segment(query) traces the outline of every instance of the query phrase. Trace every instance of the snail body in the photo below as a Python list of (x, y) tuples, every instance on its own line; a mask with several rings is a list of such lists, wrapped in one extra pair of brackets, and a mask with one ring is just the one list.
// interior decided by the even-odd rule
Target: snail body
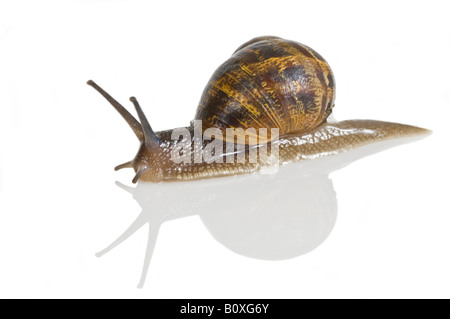
[[(314, 50), (299, 43), (275, 37), (258, 37), (240, 46), (229, 59), (218, 68), (209, 81), (203, 93), (192, 124), (181, 130), (184, 134), (174, 134), (176, 129), (159, 132), (154, 132), (135, 97), (130, 98), (136, 109), (140, 122), (135, 119), (127, 110), (94, 82), (87, 81), (112, 104), (128, 123), (141, 143), (138, 153), (132, 161), (117, 166), (116, 170), (129, 167), (135, 169), (134, 183), (138, 181), (154, 182), (198, 179), (250, 173), (278, 164), (285, 165), (296, 161), (312, 159), (342, 152), (367, 144), (388, 139), (424, 134), (427, 130), (413, 126), (386, 122), (366, 120), (354, 120), (332, 123), (326, 122), (334, 107), (335, 93), (335, 80), (329, 64)], [(194, 161), (176, 161), (173, 155), (179, 153), (180, 145), (189, 145), (188, 158)], [(213, 161), (203, 159), (203, 152), (215, 146)], [(227, 134), (231, 128), (234, 134)], [(226, 149), (226, 153), (216, 151)], [(236, 159), (241, 155), (242, 162)], [(232, 149), (227, 148), (233, 142)], [(267, 156), (267, 149), (272, 155)]]

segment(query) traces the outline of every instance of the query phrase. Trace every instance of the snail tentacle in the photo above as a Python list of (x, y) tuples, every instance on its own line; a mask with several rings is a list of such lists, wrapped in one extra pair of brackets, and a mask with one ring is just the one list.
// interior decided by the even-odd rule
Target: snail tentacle
[(139, 169), (136, 174), (132, 181), (133, 184), (137, 183), (137, 182), (142, 175), (148, 168), (147, 167), (143, 167)]
[(142, 141), (144, 138), (144, 133), (142, 129), (141, 124), (118, 102), (110, 95), (93, 81), (90, 80), (86, 83), (92, 87), (98, 92), (113, 106), (125, 120), (131, 128), (139, 140)]
[(153, 130), (150, 125), (136, 98), (134, 97), (130, 97), (130, 100), (134, 105), (140, 119), (144, 135), (144, 139), (145, 145), (151, 148), (155, 147), (159, 147), (159, 138), (158, 138)]
[(130, 168), (134, 167), (132, 165), (132, 161), (130, 161), (119, 165), (114, 168), (115, 171), (122, 170), (120, 169), (126, 168)]

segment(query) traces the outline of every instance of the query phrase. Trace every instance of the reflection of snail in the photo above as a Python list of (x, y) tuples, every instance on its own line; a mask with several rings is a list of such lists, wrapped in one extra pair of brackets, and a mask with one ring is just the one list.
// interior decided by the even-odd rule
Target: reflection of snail
[[(194, 119), (202, 121), (204, 130), (211, 127), (218, 129), (225, 134), (227, 128), (242, 128), (249, 137), (246, 148), (252, 148), (254, 138), (258, 138), (257, 143), (261, 144), (274, 139), (271, 135), (264, 136), (261, 129), (279, 128), (279, 141), (274, 141), (279, 147), (279, 162), (285, 164), (304, 159), (309, 159), (342, 152), (363, 145), (392, 138), (426, 133), (426, 129), (394, 123), (364, 120), (354, 120), (335, 123), (326, 123), (334, 105), (335, 87), (333, 74), (327, 62), (316, 52), (305, 45), (275, 37), (260, 37), (252, 40), (239, 47), (230, 58), (217, 69), (204, 90)], [(91, 80), (87, 82), (99, 92), (115, 107), (128, 123), (141, 142), (141, 146), (134, 160), (116, 167), (116, 169), (132, 167), (137, 173), (133, 181), (141, 180), (151, 182), (178, 180), (187, 180), (247, 173), (257, 171), (274, 163), (258, 157), (256, 162), (208, 163), (204, 161), (197, 163), (176, 163), (170, 159), (172, 152), (179, 140), (171, 140), (172, 130), (154, 133), (135, 98), (131, 98), (139, 116), (141, 124), (122, 106)], [(210, 143), (210, 140), (201, 140), (202, 147), (193, 150), (193, 157)], [(193, 137), (194, 125), (187, 128)], [(235, 134), (242, 137), (243, 130)]]
[[(199, 216), (208, 230), (215, 239), (227, 248), (244, 256), (266, 260), (281, 260), (293, 258), (307, 253), (319, 246), (331, 233), (337, 217), (337, 202), (332, 183), (323, 167), (334, 166), (328, 160), (325, 166), (318, 161), (309, 161), (311, 165), (295, 165), (280, 168), (276, 174), (254, 174), (202, 181), (182, 182), (171, 184), (140, 183), (134, 188), (117, 184), (130, 193), (141, 207), (142, 211), (135, 220), (119, 238), (96, 256), (101, 256), (108, 252), (144, 226), (148, 226), (148, 242), (145, 261), (139, 287), (143, 287), (161, 225), (169, 221), (190, 216)], [(174, 243), (181, 243), (183, 240), (174, 239)], [(282, 204), (276, 199), (283, 196)], [(233, 201), (227, 200), (232, 193)], [(312, 173), (310, 169), (316, 169), (317, 173)], [(225, 201), (228, 205), (219, 205)]]
[[(165, 222), (190, 216), (198, 215), (212, 236), (225, 247), (241, 255), (264, 260), (280, 260), (292, 258), (308, 253), (323, 243), (333, 229), (337, 216), (337, 199), (329, 173), (339, 169), (358, 159), (394, 146), (417, 140), (421, 136), (399, 139), (367, 145), (351, 151), (310, 161), (304, 161), (280, 168), (276, 174), (252, 174), (216, 179), (175, 183), (139, 183), (135, 189), (118, 183), (123, 188), (131, 193), (143, 210), (128, 228), (111, 244), (96, 255), (102, 256), (123, 242), (144, 226), (148, 227), (148, 241), (144, 265), (139, 286), (143, 287), (152, 257), (160, 227)], [(181, 259), (179, 265), (181, 272), (184, 263)], [(174, 239), (175, 244), (183, 240)]]

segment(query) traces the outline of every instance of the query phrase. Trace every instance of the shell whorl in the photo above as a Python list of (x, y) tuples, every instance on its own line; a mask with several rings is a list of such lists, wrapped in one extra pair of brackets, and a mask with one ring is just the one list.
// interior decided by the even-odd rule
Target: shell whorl
[(249, 41), (238, 48), (230, 58), (217, 69), (205, 88), (195, 115), (195, 120), (202, 120), (204, 129), (211, 127), (219, 128), (225, 133), (226, 128), (253, 128), (257, 130), (261, 128), (268, 128), (269, 134), (271, 128), (278, 128), (280, 136), (291, 133), (299, 133), (312, 131), (325, 121), (330, 114), (334, 105), (335, 91), (335, 83), (333, 74), (327, 62), (314, 50), (300, 43), (275, 37), (260, 37)]

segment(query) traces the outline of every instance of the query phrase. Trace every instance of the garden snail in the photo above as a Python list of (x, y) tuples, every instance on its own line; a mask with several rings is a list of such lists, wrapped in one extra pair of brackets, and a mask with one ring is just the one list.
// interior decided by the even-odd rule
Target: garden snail
[[(334, 123), (326, 122), (334, 107), (335, 91), (334, 76), (327, 62), (314, 50), (302, 44), (276, 37), (265, 36), (253, 39), (240, 46), (229, 59), (217, 69), (205, 88), (194, 118), (202, 123), (201, 132), (203, 137), (197, 137), (194, 122), (183, 130), (187, 133), (190, 151), (187, 156), (195, 161), (177, 161), (172, 158), (184, 140), (173, 138), (174, 130), (154, 132), (135, 98), (131, 98), (139, 117), (140, 123), (119, 103), (92, 81), (87, 82), (106, 98), (125, 119), (141, 142), (140, 149), (134, 159), (115, 168), (134, 168), (136, 175), (132, 182), (143, 181), (150, 182), (190, 180), (255, 172), (275, 164), (270, 156), (260, 156), (261, 145), (267, 142), (267, 148), (278, 151), (278, 162), (282, 165), (301, 160), (310, 159), (338, 153), (371, 143), (388, 139), (423, 134), (429, 130), (407, 125), (369, 120), (352, 120)], [(205, 160), (201, 154), (214, 143), (224, 150), (227, 143), (234, 143), (236, 137), (241, 143), (223, 153), (217, 153), (217, 147), (212, 153), (216, 161)], [(250, 160), (250, 150), (259, 149), (254, 160)], [(238, 155), (244, 155), (245, 162), (237, 162)], [(274, 127), (278, 129), (279, 137), (271, 131)], [(228, 129), (236, 129), (229, 139)], [(211, 135), (210, 128), (216, 128)], [(262, 134), (270, 130), (271, 134)]]

